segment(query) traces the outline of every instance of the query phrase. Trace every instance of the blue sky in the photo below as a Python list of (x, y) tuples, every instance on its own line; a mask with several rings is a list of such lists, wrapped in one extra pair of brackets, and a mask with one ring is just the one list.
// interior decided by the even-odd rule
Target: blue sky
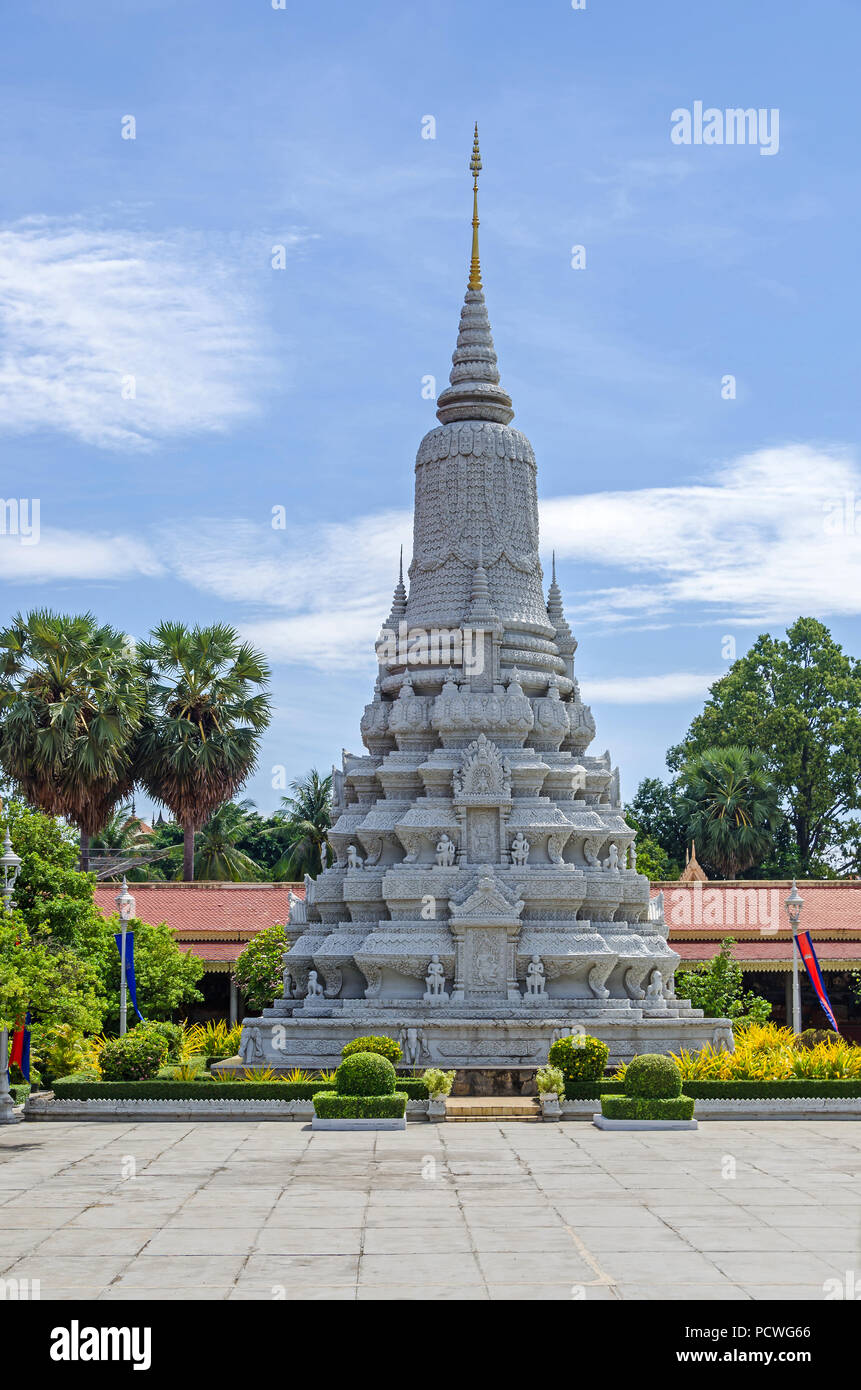
[[(409, 553), (415, 448), (436, 419), (421, 379), (445, 385), (469, 263), (471, 124), (481, 125), (481, 266), (503, 380), (538, 457), (544, 562), (555, 544), (568, 617), (580, 642), (577, 670), (599, 726), (594, 752), (610, 747), (630, 796), (641, 776), (662, 774), (665, 748), (680, 737), (731, 651), (807, 612), (822, 619), (851, 652), (861, 651), (861, 504), (857, 268), (859, 224), (856, 81), (861, 19), (856, 3), (728, 0), (713, 7), (611, 0), (516, 2), (381, 3), (152, 0), (33, 0), (5, 14), (0, 62), (0, 433), (2, 497), (40, 499), (39, 544), (0, 535), (3, 616), (35, 604), (94, 611), (137, 636), (161, 617), (233, 621), (272, 656), (276, 713), (250, 793), (264, 811), (278, 803), (272, 768), (295, 775), (360, 747), (358, 721), (374, 681), (373, 638), (389, 607), (401, 541)], [(673, 144), (670, 113), (695, 104), (779, 111), (779, 147)], [(586, 247), (585, 269), (571, 268), (572, 246)], [(287, 508), (286, 531), (270, 524), (276, 506)], [(722, 398), (722, 378), (733, 375), (736, 399)], [(135, 139), (121, 138), (125, 116), (135, 117)], [(274, 246), (285, 247), (285, 269), (272, 268)]]

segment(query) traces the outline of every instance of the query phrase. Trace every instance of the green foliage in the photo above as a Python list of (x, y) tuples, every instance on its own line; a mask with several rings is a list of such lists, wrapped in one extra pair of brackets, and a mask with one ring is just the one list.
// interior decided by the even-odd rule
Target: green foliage
[(641, 1054), (634, 1057), (627, 1067), (625, 1077), (625, 1093), (634, 1096), (669, 1099), (680, 1095), (682, 1088), (681, 1074), (678, 1065), (671, 1057), (659, 1054)]
[[(685, 862), (685, 854), (690, 838), (685, 812), (673, 784), (666, 784), (657, 778), (646, 778), (641, 781), (632, 802), (625, 809), (625, 818), (637, 832), (636, 844), (639, 868), (651, 878), (677, 879)], [(653, 874), (652, 867), (661, 870)], [(640, 865), (643, 855), (646, 861)]]
[(763, 634), (712, 688), (703, 712), (694, 719), (682, 744), (669, 750), (667, 762), (673, 772), (710, 748), (738, 745), (762, 751), (793, 830), (796, 862), (783, 871), (816, 877), (829, 857), (844, 844), (847, 814), (861, 808), (861, 662), (845, 654), (824, 625), (811, 618), (800, 618), (788, 629), (785, 642)]
[(663, 1098), (627, 1094), (621, 1095), (608, 1093), (601, 1096), (601, 1107), (604, 1118), (622, 1120), (692, 1120), (694, 1113), (695, 1099), (690, 1096), (681, 1095)]
[(334, 1119), (357, 1118), (402, 1118), (405, 1114), (408, 1096), (404, 1091), (396, 1091), (386, 1094), (355, 1095), (329, 1091), (321, 1091), (314, 1096), (314, 1104), (315, 1114), (320, 1118)]
[(44, 1082), (48, 1083), (53, 1077), (62, 1077), (86, 1067), (94, 1068), (95, 1058), (92, 1045), (69, 1023), (46, 1026), (37, 1024), (32, 1030), (31, 1043), (31, 1071), (36, 1070)]
[(539, 1094), (556, 1094), (561, 1097), (565, 1094), (565, 1082), (564, 1075), (560, 1067), (552, 1065), (547, 1065), (538, 1069), (536, 1076), (536, 1083)]
[[(164, 1018), (175, 1012), (180, 1006), (203, 998), (197, 986), (204, 972), (204, 962), (192, 952), (180, 949), (172, 932), (165, 922), (153, 925), (133, 918), (135, 972), (139, 1007), (145, 1019)], [(120, 958), (112, 935), (120, 930), (119, 918), (113, 915), (105, 924), (107, 955), (106, 987), (108, 995), (107, 1019), (114, 1026), (118, 1025), (119, 1012)]]
[(743, 990), (743, 973), (741, 968), (732, 958), (732, 951), (736, 943), (732, 936), (722, 939), (719, 953), (708, 962), (702, 963), (691, 970), (677, 972), (675, 976), (675, 992), (678, 997), (690, 999), (693, 1006), (702, 1010), (706, 1017), (723, 1017), (764, 1022), (771, 1014), (771, 1003), (752, 992)]
[(245, 997), (249, 1010), (261, 1011), (283, 996), (283, 955), (289, 949), (285, 926), (276, 924), (261, 931), (244, 947), (236, 962), (235, 973), (238, 984)]
[(255, 769), (261, 738), (270, 721), (269, 668), (265, 658), (249, 644), (241, 642), (235, 629), (224, 623), (189, 628), (180, 622), (161, 622), (139, 649), (149, 690), (148, 711), (135, 746), (137, 777), (156, 801), (167, 806), (184, 829), (184, 879), (194, 877), (194, 834), (223, 802), (229, 800)]
[[(60, 1099), (168, 1099), (185, 1100), (217, 1098), (263, 1099), (289, 1101), (298, 1100), (311, 1101), (324, 1085), (320, 1080), (298, 1083), (278, 1079), (266, 1081), (236, 1078), (217, 1080), (207, 1072), (199, 1072), (192, 1078), (176, 1078), (160, 1075), (150, 1080), (118, 1082), (102, 1080), (93, 1069), (84, 1069), (53, 1082), (54, 1094)], [(428, 1099), (428, 1089), (422, 1079), (398, 1079), (398, 1088), (412, 1100)]]
[(825, 1029), (808, 1028), (796, 1036), (793, 1041), (793, 1045), (796, 1049), (811, 1050), (822, 1043), (835, 1043), (840, 1044), (844, 1041), (839, 1033), (833, 1030)]
[(23, 615), (19, 613), (0, 634), (0, 765), (18, 792), (30, 805), (48, 814), (68, 817), (86, 837), (102, 829), (113, 808), (129, 794), (134, 782), (134, 742), (144, 713), (146, 693), (141, 670), (129, 638), (108, 625), (99, 624), (92, 613), (72, 616), (47, 610), (35, 610)]
[[(423, 1074), (422, 1080), (426, 1086), (429, 1097), (436, 1099), (441, 1099), (450, 1095), (456, 1074), (454, 1070), (446, 1071), (436, 1068), (427, 1068)], [(403, 1084), (399, 1079), (398, 1085)]]
[(356, 1053), (374, 1053), (386, 1057), (393, 1065), (397, 1065), (402, 1059), (402, 1049), (396, 1041), (386, 1036), (369, 1035), (357, 1038), (344, 1046), (341, 1051), (342, 1058), (346, 1058)]
[(332, 824), (331, 815), (331, 776), (321, 777), (315, 768), (290, 784), (292, 796), (282, 798), (282, 809), (277, 813), (283, 827), (285, 852), (275, 867), (274, 878), (282, 880), (300, 881), (306, 873), (315, 876), (320, 873), (322, 866), (321, 850)]
[(558, 1040), (551, 1045), (549, 1052), (549, 1063), (561, 1069), (567, 1090), (569, 1081), (591, 1080), (602, 1076), (606, 1067), (610, 1048), (602, 1041), (587, 1035), (576, 1034)]
[(339, 1066), (336, 1073), (336, 1089), (341, 1095), (360, 1096), (377, 1096), (390, 1094), (394, 1091), (397, 1079), (394, 1067), (390, 1061), (380, 1054), (368, 1052), (360, 1052), (349, 1055)]
[(100, 1053), (100, 1065), (103, 1078), (107, 1081), (123, 1081), (146, 1080), (153, 1078), (166, 1059), (168, 1047), (167, 1039), (152, 1029), (135, 1028), (124, 1036), (106, 1042)]
[(779, 806), (780, 794), (767, 769), (764, 754), (756, 749), (728, 746), (711, 748), (695, 756), (680, 769), (678, 785), (690, 832), (698, 847), (700, 860), (722, 877), (731, 879), (773, 853), (775, 831), (784, 818)]
[(241, 882), (259, 880), (261, 875), (257, 865), (239, 844), (246, 828), (247, 814), (253, 803), (247, 800), (240, 803), (226, 802), (213, 812), (195, 839), (194, 880)]
[(167, 1051), (165, 1057), (166, 1062), (179, 1062), (183, 1048), (184, 1036), (182, 1026), (169, 1021), (147, 1019), (136, 1024), (137, 1031), (148, 1030), (153, 1032), (164, 1038), (167, 1046)]

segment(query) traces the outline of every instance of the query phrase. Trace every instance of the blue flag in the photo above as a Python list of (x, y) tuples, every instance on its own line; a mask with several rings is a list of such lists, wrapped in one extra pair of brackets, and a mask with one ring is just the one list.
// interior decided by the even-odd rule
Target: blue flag
[[(134, 932), (128, 931), (125, 938), (126, 972), (126, 980), (131, 1001), (138, 1018), (143, 1022), (143, 1017), (138, 1007), (136, 995), (136, 985), (134, 965)], [(122, 958), (122, 933), (117, 933), (114, 938)]]

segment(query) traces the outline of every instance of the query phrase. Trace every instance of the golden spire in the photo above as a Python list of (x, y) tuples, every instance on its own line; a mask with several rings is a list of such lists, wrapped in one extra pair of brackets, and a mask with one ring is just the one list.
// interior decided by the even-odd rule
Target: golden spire
[(474, 177), (473, 190), (474, 197), (472, 225), (473, 229), (472, 242), (472, 252), (468, 285), (469, 290), (478, 290), (482, 289), (479, 255), (478, 231), (479, 225), (477, 202), (478, 179), (482, 164), (479, 148), (477, 121), (475, 125), (473, 150), (470, 162), (470, 170)]

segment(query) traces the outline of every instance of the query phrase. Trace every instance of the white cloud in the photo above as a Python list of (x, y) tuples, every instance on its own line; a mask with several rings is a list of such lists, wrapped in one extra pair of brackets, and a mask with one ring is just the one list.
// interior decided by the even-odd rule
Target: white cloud
[(677, 672), (650, 676), (615, 677), (594, 679), (586, 675), (579, 677), (584, 696), (589, 703), (618, 704), (640, 704), (686, 702), (704, 697), (712, 683), (719, 678), (717, 674)]
[(42, 529), (35, 544), (23, 543), (17, 534), (0, 534), (0, 577), (7, 583), (33, 583), (53, 581), (108, 581), (136, 577), (154, 577), (163, 574), (163, 566), (146, 542), (127, 535), (90, 534), (86, 535), (55, 529)]
[[(58, 430), (97, 447), (146, 449), (162, 438), (222, 430), (252, 412), (266, 373), (261, 355), (259, 316), (253, 299), (234, 272), (196, 238), (182, 232), (159, 238), (36, 217), (0, 230), (0, 427), (8, 431)], [(130, 390), (129, 378), (134, 378), (134, 399), (123, 398)]]

